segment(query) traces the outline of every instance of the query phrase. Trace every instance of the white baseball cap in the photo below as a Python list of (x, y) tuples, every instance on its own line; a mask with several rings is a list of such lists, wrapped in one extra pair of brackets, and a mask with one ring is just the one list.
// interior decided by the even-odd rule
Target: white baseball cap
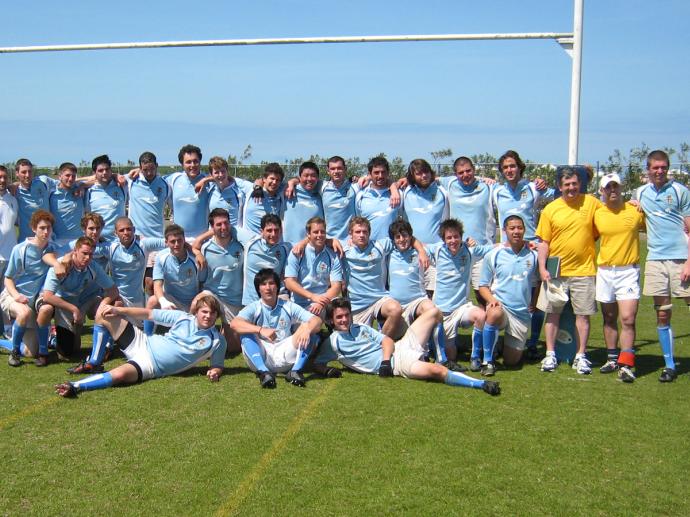
[(620, 177), (617, 173), (611, 173), (602, 177), (600, 184), (600, 188), (605, 188), (608, 184), (614, 182), (621, 186), (622, 183)]

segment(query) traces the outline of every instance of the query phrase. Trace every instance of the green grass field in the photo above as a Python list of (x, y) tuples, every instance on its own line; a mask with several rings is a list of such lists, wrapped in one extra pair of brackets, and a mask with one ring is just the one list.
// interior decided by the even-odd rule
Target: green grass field
[[(28, 363), (17, 369), (0, 364), (2, 395), (0, 422), (2, 480), (0, 511), (1, 515), (279, 515), (302, 514), (335, 515), (378, 515), (394, 513), (414, 515), (571, 515), (690, 515), (688, 482), (690, 411), (690, 318), (684, 303), (676, 303), (673, 319), (679, 377), (672, 385), (657, 382), (663, 363), (657, 341), (652, 302), (643, 298), (638, 319), (637, 381), (630, 385), (617, 382), (615, 375), (580, 376), (564, 364), (551, 374), (540, 373), (537, 365), (497, 372), (504, 392), (494, 399), (480, 391), (397, 378), (389, 379), (346, 373), (342, 379), (312, 378), (304, 390), (280, 382), (276, 391), (262, 390), (239, 356), (226, 361), (226, 374), (217, 385), (207, 382), (204, 367), (181, 376), (151, 381), (141, 385), (84, 393), (75, 400), (62, 399), (53, 393), (53, 384), (66, 379), (65, 362), (39, 369)], [(605, 359), (600, 316), (594, 316), (590, 355), (598, 367)], [(84, 336), (84, 353), (91, 340)], [(106, 365), (111, 369), (121, 358)]]

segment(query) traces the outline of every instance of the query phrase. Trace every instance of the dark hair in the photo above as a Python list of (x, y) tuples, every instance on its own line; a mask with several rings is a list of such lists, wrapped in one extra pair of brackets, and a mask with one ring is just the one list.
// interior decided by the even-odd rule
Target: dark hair
[(221, 217), (225, 218), (229, 220), (229, 214), (227, 210), (219, 207), (218, 208), (214, 208), (209, 214), (208, 219), (208, 223), (211, 227), (212, 226), (216, 217)]
[(665, 151), (661, 150), (654, 150), (649, 153), (647, 157), (647, 169), (651, 164), (651, 160), (661, 161), (665, 161), (667, 166), (671, 165), (670, 164), (670, 160), (669, 156)]
[(520, 220), (523, 226), (523, 228), (525, 227), (525, 223), (523, 217), (517, 214), (511, 214), (504, 218), (502, 227), (505, 229), (507, 226), (508, 222), (515, 219)]
[(28, 166), (32, 168), (33, 168), (33, 166), (32, 162), (28, 159), (24, 158), (21, 158), (16, 161), (15, 166), (15, 171), (19, 171), (20, 166)]
[(167, 240), (168, 236), (173, 235), (182, 235), (184, 239), (184, 228), (177, 224), (171, 224), (165, 228), (164, 235), (164, 239)]
[(381, 156), (377, 156), (369, 160), (367, 167), (368, 171), (371, 172), (374, 167), (383, 166), (388, 172), (390, 169), (389, 162), (385, 157)]
[(454, 161), (453, 166), (453, 168), (454, 172), (456, 168), (459, 164), (464, 163), (469, 163), (474, 171), (475, 167), (473, 161), (468, 157), (464, 156), (460, 156)]
[(509, 158), (514, 159), (518, 167), (519, 172), (521, 178), (524, 173), (526, 166), (524, 162), (521, 159), (519, 155), (516, 151), (512, 150), (507, 150), (499, 159), (499, 172), (503, 173), (502, 172), (502, 165), (505, 160)]
[(274, 224), (278, 226), (278, 227), (282, 229), (282, 221), (277, 215), (273, 214), (265, 214), (261, 219), (260, 223), (260, 227), (262, 231), (268, 224)]
[(121, 222), (128, 222), (133, 228), (134, 224), (133, 222), (129, 217), (125, 216), (121, 216), (116, 219), (114, 225), (116, 229), (118, 225)]
[(147, 152), (142, 153), (139, 158), (139, 164), (141, 165), (145, 164), (152, 163), (157, 165), (157, 159), (155, 155), (151, 152), (145, 151)]
[(64, 162), (58, 167), (59, 173), (61, 173), (66, 170), (68, 170), (76, 174), (77, 173), (77, 169), (76, 165), (70, 162)]
[(305, 170), (314, 170), (316, 173), (318, 178), (319, 174), (319, 169), (317, 165), (312, 161), (306, 161), (301, 164), (299, 168), (298, 174), (301, 176), (302, 172)]
[(413, 237), (413, 230), (409, 222), (403, 219), (398, 219), (389, 226), (388, 233), (391, 240), (394, 240), (395, 235), (405, 233)]
[(202, 155), (201, 150), (198, 146), (187, 144), (181, 148), (178, 154), (178, 160), (180, 164), (183, 164), (183, 159), (185, 154), (197, 154), (200, 163), (202, 159)]
[(345, 160), (341, 156), (335, 155), (328, 159), (327, 164), (342, 162), (345, 167), (347, 167)]
[(0, 165), (0, 172), (3, 172), (8, 173), (8, 169), (3, 165)]
[(279, 291), (281, 287), (280, 276), (272, 269), (268, 268), (264, 268), (259, 271), (255, 276), (254, 281), (254, 285), (257, 295), (259, 294), (259, 289), (260, 285), (270, 279), (273, 279), (277, 286)]
[(423, 159), (416, 159), (409, 163), (406, 176), (409, 185), (417, 185), (414, 177), (415, 172), (428, 172), (431, 176), (432, 182), (435, 178), (435, 174), (429, 163)]
[(264, 168), (264, 172), (263, 177), (266, 177), (271, 174), (275, 174), (279, 175), (282, 181), (285, 175), (283, 169), (277, 162), (273, 162), (268, 164)]
[(580, 177), (577, 171), (572, 167), (568, 166), (564, 166), (559, 169), (557, 176), (558, 178), (558, 185), (560, 186), (564, 179), (569, 179), (573, 177), (577, 177), (578, 183), (580, 182)]
[(109, 168), (112, 167), (112, 163), (108, 155), (100, 155), (93, 159), (91, 167), (92, 167), (92, 171), (96, 171), (97, 167), (102, 164), (106, 164)]
[(331, 303), (326, 306), (326, 313), (325, 318), (327, 322), (332, 322), (333, 316), (335, 309), (342, 308), (347, 309), (350, 313), (352, 312), (351, 303), (349, 299), (344, 297), (339, 297), (331, 301)]
[(462, 238), (464, 228), (462, 223), (459, 219), (450, 218), (441, 222), (439, 229), (439, 235), (442, 240), (444, 239), (444, 235), (447, 230), (457, 230)]

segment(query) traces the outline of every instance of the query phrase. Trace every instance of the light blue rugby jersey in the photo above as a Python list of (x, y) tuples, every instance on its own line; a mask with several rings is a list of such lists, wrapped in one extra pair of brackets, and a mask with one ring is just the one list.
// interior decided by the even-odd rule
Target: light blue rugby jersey
[(261, 236), (255, 236), (249, 239), (246, 237), (251, 233), (246, 231), (242, 232), (237, 231), (238, 239), (244, 244), (244, 268), (243, 272), (244, 280), (242, 300), (242, 305), (247, 305), (259, 299), (254, 286), (254, 279), (256, 275), (261, 269), (268, 268), (272, 269), (282, 278), (290, 249), (287, 243), (281, 242), (270, 247)]
[(254, 184), (244, 179), (235, 177), (231, 183), (222, 190), (216, 183), (212, 183), (209, 198), (209, 212), (217, 208), (225, 209), (229, 214), (229, 221), (233, 227), (240, 226), (243, 207), (253, 190)]
[(53, 239), (75, 239), (82, 235), (81, 223), (81, 219), (85, 211), (84, 195), (76, 197), (74, 193), (77, 187), (67, 190), (59, 187), (49, 194), (49, 204), (50, 210), (55, 218), (55, 223), (53, 227)]
[(164, 177), (171, 191), (172, 207), (174, 222), (183, 227), (187, 238), (194, 238), (208, 229), (208, 207), (210, 187), (207, 183), (198, 194), (194, 190), (195, 184), (206, 176), (201, 173), (191, 181), (186, 172), (182, 171), (173, 173)]
[(384, 296), (391, 296), (385, 287), (386, 271), (386, 256), (391, 253), (394, 247), (390, 239), (386, 238), (378, 241), (371, 240), (365, 248), (361, 249), (352, 244), (348, 244), (344, 247), (345, 253), (345, 273), (348, 296), (351, 302), (353, 311), (357, 311), (368, 307), (372, 305)]
[(351, 219), (355, 214), (355, 198), (360, 189), (357, 183), (351, 183), (346, 178), (339, 188), (330, 180), (322, 182), (318, 187), (321, 195), (328, 237), (346, 241), (348, 237), (348, 226)]
[(306, 237), (306, 222), (311, 218), (316, 216), (324, 218), (324, 212), (321, 197), (316, 186), (312, 192), (308, 192), (302, 185), (297, 185), (295, 189), (295, 195), (290, 199), (285, 199), (285, 206), (283, 216), (283, 239), (288, 242), (294, 245)]
[(264, 189), (264, 197), (258, 200), (248, 197), (244, 205), (242, 220), (242, 227), (247, 230), (257, 235), (261, 233), (261, 227), (260, 225), (262, 217), (267, 214), (271, 214), (276, 215), (282, 219), (285, 206), (285, 201), (281, 186), (280, 193), (275, 196), (270, 196)]
[[(409, 186), (402, 192), (402, 211), (403, 215), (413, 228), (414, 237), (426, 244), (440, 242), (441, 238), (438, 233), (441, 222), (449, 217), (448, 192), (434, 181), (430, 186), (425, 190), (415, 186)], [(385, 233), (388, 235), (388, 228)]]
[(163, 281), (163, 287), (165, 294), (172, 296), (184, 304), (189, 305), (193, 299), (200, 291), (199, 286), (200, 285), (197, 267), (193, 256), (189, 252), (185, 252), (187, 257), (182, 261), (179, 261), (171, 252), (169, 248), (163, 250), (157, 254), (154, 264), (152, 278), (154, 281), (159, 280)]
[(309, 322), (315, 316), (298, 305), (290, 301), (279, 299), (274, 307), (270, 307), (260, 300), (256, 300), (245, 307), (238, 313), (238, 317), (242, 318), (253, 324), (275, 330), (277, 335), (277, 341), (281, 341), (293, 335), (291, 329), (293, 325)]
[(28, 189), (19, 185), (15, 195), (18, 205), (18, 217), (19, 229), (18, 242), (22, 242), (27, 238), (35, 235), (30, 226), (30, 220), (33, 213), (38, 209), (50, 210), (49, 195), (56, 187), (58, 182), (52, 178), (42, 175), (34, 178)]
[(144, 307), (146, 298), (143, 287), (148, 252), (160, 250), (166, 247), (165, 240), (161, 238), (142, 238), (133, 240), (129, 247), (125, 247), (119, 240), (111, 242), (108, 247), (108, 256), (111, 276), (119, 292), (120, 296), (130, 302), (132, 306)]
[(473, 238), (478, 244), (484, 245), (494, 243), (496, 239), (496, 224), (493, 188), (482, 181), (475, 180), (471, 186), (465, 186), (455, 176), (441, 177), (441, 184), (445, 186), (448, 192), (450, 207), (450, 217), (462, 221), (464, 230), (462, 235)]
[(326, 364), (332, 360), (337, 360), (347, 367), (361, 373), (373, 374), (378, 372), (382, 359), (382, 343), (385, 335), (368, 326), (364, 325), (352, 324), (348, 332), (338, 331), (333, 331), (328, 340), (320, 349), (315, 361), (316, 364)]
[(51, 292), (68, 302), (78, 307), (89, 301), (97, 291), (94, 287), (96, 285), (102, 289), (108, 289), (114, 285), (113, 281), (98, 264), (91, 262), (88, 266), (81, 270), (78, 269), (73, 265), (65, 277), (61, 280), (56, 277), (54, 269), (50, 267), (44, 285), (43, 290)]
[(394, 208), (390, 207), (390, 200), (391, 194), (389, 186), (381, 190), (369, 186), (357, 193), (355, 209), (356, 214), (369, 220), (371, 227), (370, 239), (377, 240), (385, 239), (389, 237), (388, 230), (390, 225), (397, 219), (400, 214), (399, 208)]
[(529, 321), (532, 317), (528, 310), (532, 296), (532, 292), (538, 280), (537, 252), (525, 245), (517, 255), (510, 246), (501, 246), (493, 249), (484, 257), (479, 285), (488, 287), (492, 293), (511, 314), (524, 321)]
[(43, 249), (41, 249), (28, 239), (14, 246), (12, 250), (4, 276), (13, 280), (17, 291), (27, 297), (30, 301), (29, 305), (32, 307), (36, 297), (43, 287), (49, 269), (51, 269), (42, 259), (45, 254), (54, 252), (54, 246), (51, 242)]
[[(317, 294), (325, 294), (330, 287), (331, 282), (341, 282), (343, 278), (342, 264), (338, 256), (326, 246), (318, 255), (313, 245), (309, 244), (305, 248), (302, 257), (297, 257), (293, 253), (289, 254), (285, 271), (285, 278), (295, 278), (304, 289)], [(292, 301), (304, 308), (310, 307), (311, 302), (302, 296), (292, 292)]]
[(211, 368), (223, 368), (227, 345), (224, 337), (213, 327), (206, 329), (199, 329), (195, 317), (185, 312), (174, 310), (161, 310), (155, 309), (153, 313), (153, 320), (163, 326), (169, 326), (170, 330), (164, 335), (146, 336), (147, 347), (153, 364), (155, 377), (160, 377), (177, 374), (190, 368), (209, 357)]
[(427, 296), (424, 284), (424, 272), (419, 262), (419, 255), (416, 249), (412, 248), (402, 252), (396, 248), (392, 250), (389, 256), (388, 273), (390, 296), (404, 306), (421, 297)]
[(86, 193), (86, 211), (95, 212), (103, 217), (104, 225), (101, 236), (107, 240), (111, 240), (115, 239), (115, 223), (116, 219), (126, 215), (126, 204), (127, 198), (126, 189), (118, 185), (114, 177), (105, 187), (98, 184), (91, 186)]
[(150, 237), (162, 237), (164, 233), (164, 208), (170, 197), (170, 188), (167, 182), (160, 176), (156, 175), (151, 182), (147, 181), (142, 173), (134, 180), (128, 178), (129, 196), (129, 216), (134, 225), (138, 235)]
[(554, 188), (549, 188), (543, 191), (538, 191), (532, 182), (525, 179), (521, 179), (514, 190), (506, 183), (494, 187), (494, 203), (497, 208), (498, 214), (498, 220), (501, 225), (507, 216), (512, 215), (518, 215), (522, 217), (525, 225), (525, 234), (524, 239), (530, 241), (536, 239), (536, 205), (540, 198), (552, 198), (554, 194)]
[(200, 278), (203, 283), (203, 288), (210, 291), (225, 303), (238, 306), (242, 305), (244, 252), (244, 248), (240, 242), (234, 238), (229, 243), (227, 247), (223, 247), (212, 238), (204, 243), (200, 249), (207, 262), (207, 267), (200, 272)]
[(433, 301), (444, 313), (449, 313), (468, 302), (472, 264), (493, 249), (493, 245), (478, 245), (470, 248), (463, 242), (457, 254), (453, 256), (445, 243), (437, 243), (428, 246), (432, 259), (436, 266), (437, 273)]
[(649, 183), (637, 188), (636, 196), (646, 216), (648, 256), (646, 260), (686, 260), (688, 256), (688, 236), (685, 232), (684, 217), (690, 217), (690, 193), (686, 187), (676, 182), (670, 180), (658, 190), (653, 184)]

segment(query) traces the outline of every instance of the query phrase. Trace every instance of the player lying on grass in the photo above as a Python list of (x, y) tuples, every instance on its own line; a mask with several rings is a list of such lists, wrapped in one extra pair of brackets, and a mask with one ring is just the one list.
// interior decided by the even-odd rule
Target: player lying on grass
[[(492, 396), (500, 394), (499, 382), (475, 379), (459, 372), (452, 371), (438, 363), (428, 363), (421, 360), (428, 351), (428, 342), (434, 329), (443, 321), (443, 313), (436, 307), (421, 314), (411, 325), (403, 337), (397, 342), (366, 325), (352, 324), (350, 301), (344, 298), (338, 298), (327, 307), (327, 318), (335, 330), (325, 343), (315, 361), (315, 371), (330, 377), (340, 377), (340, 370), (326, 366), (329, 361), (336, 359), (349, 368), (358, 372), (388, 377), (396, 375), (408, 378), (444, 382), (449, 385), (481, 389)], [(384, 355), (391, 358), (384, 360)]]
[[(231, 321), (230, 327), (241, 336), (241, 344), (246, 363), (251, 370), (256, 373), (263, 388), (276, 388), (275, 373), (286, 373), (285, 380), (296, 386), (305, 387), (305, 381), (302, 371), (308, 358), (311, 348), (316, 342), (316, 334), (321, 326), (322, 320), (295, 303), (277, 298), (280, 287), (280, 277), (274, 270), (267, 268), (260, 270), (254, 278), (254, 287), (260, 299), (249, 304)], [(292, 331), (293, 325), (298, 325), (296, 331)]]
[[(155, 378), (173, 375), (189, 369), (210, 357), (210, 367), (206, 373), (211, 382), (218, 381), (222, 373), (227, 343), (214, 326), (219, 310), (218, 302), (213, 296), (200, 294), (196, 299), (192, 315), (176, 310), (168, 310), (118, 307), (111, 305), (102, 305), (96, 316), (96, 322), (106, 327), (117, 344), (122, 350), (128, 361), (108, 372), (92, 375), (76, 382), (66, 382), (55, 386), (56, 393), (64, 397), (75, 397), (79, 391), (88, 391), (126, 384), (132, 384)], [(172, 327), (165, 335), (147, 336), (125, 318), (151, 319), (160, 324)]]

